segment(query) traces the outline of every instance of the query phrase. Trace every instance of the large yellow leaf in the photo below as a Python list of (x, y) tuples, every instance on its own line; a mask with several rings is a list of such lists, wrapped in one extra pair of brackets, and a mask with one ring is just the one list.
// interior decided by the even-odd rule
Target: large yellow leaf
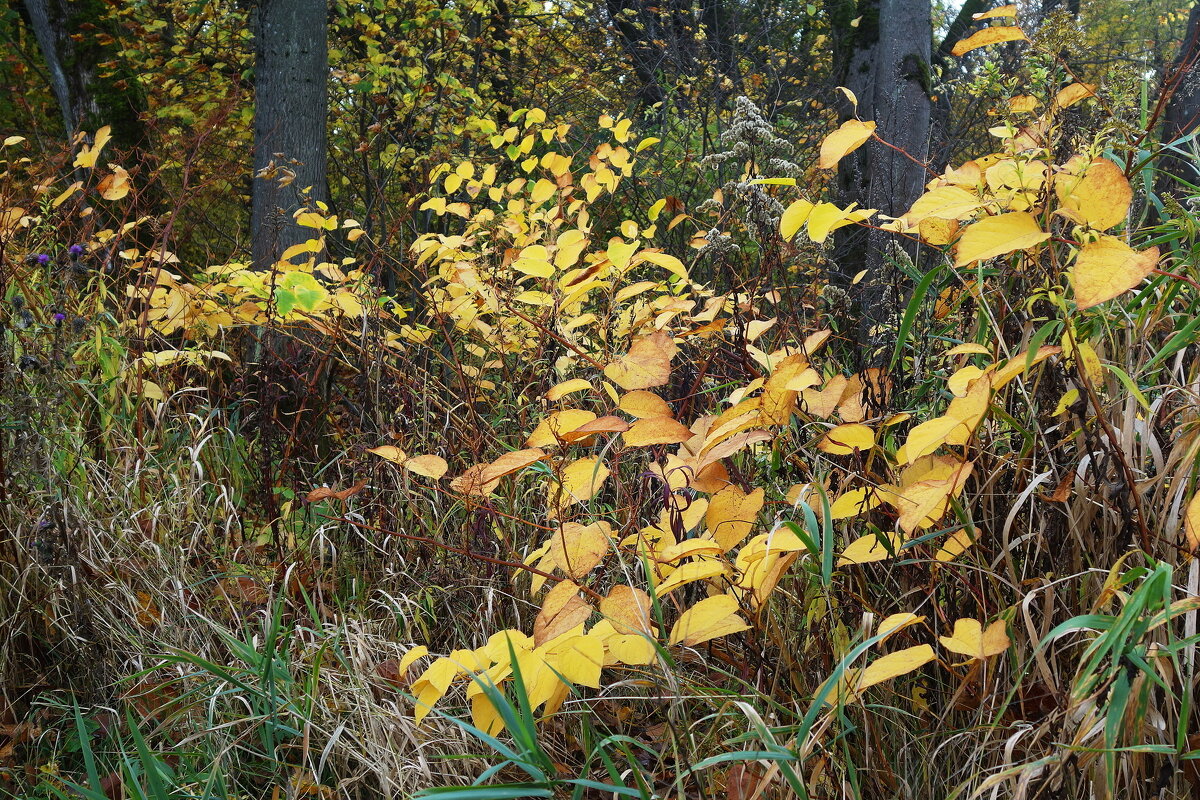
[(1101, 158), (1089, 162), (1081, 156), (1075, 156), (1064, 165), (1064, 171), (1055, 180), (1055, 190), (1060, 202), (1059, 212), (1073, 221), (1101, 231), (1106, 230), (1125, 220), (1132, 200), (1132, 188), (1120, 167), (1111, 161)]
[(983, 205), (977, 195), (958, 186), (948, 185), (934, 188), (918, 198), (904, 216), (905, 221), (910, 225), (915, 225), (926, 219), (933, 218), (946, 220), (953, 219), (964, 219), (969, 216)]
[(735, 485), (729, 485), (712, 496), (705, 518), (706, 527), (709, 534), (722, 550), (727, 552), (742, 542), (751, 532), (765, 501), (764, 489), (759, 488), (747, 494)]
[(636, 390), (628, 392), (621, 397), (618, 408), (636, 418), (663, 417), (674, 417), (668, 402), (656, 394), (645, 390)]
[(1035, 247), (1049, 239), (1050, 234), (1041, 230), (1035, 218), (1026, 212), (1011, 212), (984, 218), (967, 227), (959, 241), (956, 250), (956, 266), (961, 267), (977, 261), (990, 259), (1020, 250), (1026, 250)]
[(670, 639), (670, 643), (691, 646), (744, 630), (750, 627), (737, 613), (739, 606), (737, 600), (733, 596), (723, 594), (704, 599), (683, 613), (672, 628)]
[(600, 678), (604, 660), (605, 642), (600, 638), (589, 634), (571, 637), (560, 643), (553, 644), (548, 650), (546, 656), (547, 663), (571, 683), (596, 688), (600, 688)]
[(618, 584), (610, 589), (609, 594), (600, 601), (600, 612), (610, 622), (617, 633), (624, 634), (635, 634), (642, 633), (654, 636), (655, 630), (650, 623), (650, 616), (652, 604), (649, 596), (642, 589), (622, 584)]
[(952, 637), (939, 637), (940, 644), (948, 650), (967, 656), (973, 660), (982, 660), (1003, 652), (1011, 645), (1006, 630), (1006, 623), (1001, 619), (989, 625), (985, 631), (979, 621), (974, 619), (960, 619), (955, 622)]
[(838, 560), (838, 566), (869, 563), (886, 559), (892, 557), (893, 553), (898, 551), (904, 540), (898, 534), (890, 533), (879, 535), (872, 533), (860, 537), (848, 545), (842, 552)]
[(848, 208), (844, 210), (831, 203), (821, 203), (814, 207), (808, 218), (808, 235), (811, 240), (818, 243), (823, 243), (831, 232), (844, 226), (864, 221), (869, 218), (875, 213), (875, 209), (856, 209)]
[(955, 43), (951, 51), (952, 55), (959, 56), (978, 48), (999, 43), (1014, 41), (1026, 40), (1026, 36), (1020, 28), (1015, 26), (992, 26), (983, 28), (970, 36)]
[(681, 566), (655, 588), (656, 596), (664, 597), (673, 591), (687, 584), (721, 575), (727, 571), (726, 565), (719, 561), (713, 560), (703, 560), (690, 562)]
[(874, 432), (869, 426), (858, 423), (840, 425), (828, 431), (818, 444), (819, 449), (833, 455), (844, 455), (851, 454), (857, 451), (868, 451), (874, 446), (875, 440)]
[(579, 594), (579, 586), (571, 581), (562, 581), (549, 590), (534, 624), (534, 642), (538, 647), (583, 624), (587, 621), (594, 609)]
[(822, 169), (834, 169), (842, 158), (860, 147), (871, 138), (876, 128), (875, 122), (852, 119), (842, 124), (837, 130), (826, 136), (821, 145), (818, 163), (818, 167)]
[(804, 199), (800, 199), (790, 204), (781, 217), (780, 226), (780, 234), (786, 241), (790, 241), (805, 223), (814, 207), (813, 203)]
[(936, 656), (932, 648), (926, 643), (894, 652), (877, 659), (858, 673), (854, 688), (858, 691), (909, 673), (934, 660)]
[(573, 462), (564, 469), (559, 480), (552, 485), (550, 501), (552, 507), (560, 505), (566, 506), (589, 500), (600, 490), (610, 473), (609, 469), (599, 457), (586, 457)]
[(760, 414), (763, 425), (787, 425), (794, 409), (798, 393), (797, 389), (791, 388), (791, 384), (802, 375), (808, 373), (819, 382), (819, 376), (809, 367), (807, 357), (801, 354), (794, 354), (785, 358), (776, 365), (764, 386), (761, 399)]
[(663, 385), (667, 383), (670, 377), (670, 364), (678, 349), (672, 337), (664, 332), (658, 331), (650, 335), (636, 340), (632, 345), (628, 353), (605, 367), (604, 375), (625, 390), (645, 389)]
[(437, 480), (443, 477), (448, 470), (448, 464), (444, 459), (436, 455), (428, 454), (415, 456), (404, 461), (401, 467), (412, 473)]
[(1159, 251), (1156, 246), (1140, 252), (1132, 249), (1119, 238), (1105, 235), (1081, 247), (1071, 274), (1071, 282), (1074, 288), (1076, 302), (1080, 309), (1088, 308), (1113, 298), (1137, 286), (1154, 270), (1159, 258)]
[(682, 443), (692, 438), (693, 434), (690, 429), (668, 416), (642, 418), (633, 423), (622, 435), (623, 443), (628, 447), (638, 447), (645, 446)]
[(845, 492), (836, 499), (830, 506), (831, 518), (837, 520), (854, 517), (866, 512), (878, 505), (880, 501), (879, 494), (872, 488), (860, 488)]
[(594, 388), (590, 382), (584, 379), (576, 378), (557, 384), (546, 393), (546, 399), (552, 401), (556, 401), (569, 394), (585, 390), (589, 390)]
[(612, 534), (611, 526), (607, 522), (599, 521), (586, 525), (575, 522), (564, 522), (559, 530), (550, 536), (548, 554), (557, 566), (575, 580), (582, 579), (601, 562), (609, 550)]

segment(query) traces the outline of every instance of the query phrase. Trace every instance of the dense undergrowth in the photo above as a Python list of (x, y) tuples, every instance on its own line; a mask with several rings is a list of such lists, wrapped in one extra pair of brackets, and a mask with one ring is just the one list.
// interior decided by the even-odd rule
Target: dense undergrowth
[[(170, 220), (140, 218), (128, 175), (89, 149), (72, 167), (22, 160), (22, 141), (5, 143), (0, 208), (3, 308), (0, 593), (0, 787), (21, 797), (394, 797), (453, 785), (442, 797), (1183, 797), (1198, 789), (1194, 700), (1200, 509), (1193, 509), (1197, 438), (1195, 186), (1170, 199), (1154, 193), (1157, 154), (1116, 124), (1092, 138), (1065, 130), (1066, 108), (1101, 101), (1075, 83), (1056, 96), (1021, 102), (992, 135), (997, 149), (931, 178), (928, 194), (896, 222), (803, 197), (778, 148), (749, 108), (728, 154), (745, 172), (723, 186), (717, 228), (636, 167), (656, 143), (620, 117), (578, 130), (532, 109), (496, 123), (489, 152), (438, 167), (418, 208), (431, 222), (407, 255), (409, 297), (383, 296), (368, 267), (369, 235), (324, 207), (303, 214), (314, 236), (268, 273), (239, 264), (185, 264), (170, 253)], [(825, 287), (822, 245), (839, 225), (882, 224), (921, 248), (893, 254), (905, 287), (886, 351), (864, 365), (841, 294)], [(823, 167), (871, 136), (860, 122), (825, 139)]]

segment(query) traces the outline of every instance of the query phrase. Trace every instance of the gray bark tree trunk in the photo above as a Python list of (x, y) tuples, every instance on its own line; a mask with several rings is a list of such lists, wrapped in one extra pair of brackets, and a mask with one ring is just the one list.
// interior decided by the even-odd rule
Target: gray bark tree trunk
[[(1168, 89), (1174, 87), (1162, 120), (1160, 137), (1163, 144), (1168, 144), (1197, 130), (1200, 125), (1200, 3), (1192, 7), (1178, 56), (1166, 77)], [(1183, 196), (1187, 191), (1183, 184), (1200, 185), (1200, 166), (1195, 158), (1179, 153), (1167, 151), (1159, 163), (1160, 175), (1156, 189), (1160, 195)], [(1194, 153), (1198, 144), (1194, 140), (1183, 150)]]
[(292, 214), (309, 200), (327, 201), (328, 24), (327, 0), (260, 0), (256, 7), (255, 48), (254, 174), (251, 216), (252, 257), (256, 269), (269, 269), (288, 247), (313, 237), (317, 231), (296, 225)]
[[(921, 193), (928, 176), (926, 167), (931, 129), (930, 66), (932, 40), (930, 0), (845, 0), (831, 7), (831, 22), (842, 27), (834, 37), (836, 77), (859, 98), (858, 117), (877, 123), (876, 135), (889, 144), (873, 139), (840, 162), (837, 180), (837, 203), (843, 207), (853, 203), (893, 216), (902, 214)], [(893, 344), (894, 326), (890, 324), (902, 307), (903, 277), (890, 265), (889, 248), (901, 240), (896, 235), (852, 224), (836, 231), (834, 244), (835, 284), (850, 292), (857, 317), (857, 339), (865, 360), (876, 363), (881, 352)], [(855, 115), (850, 102), (842, 102), (839, 112), (843, 121)], [(852, 287), (851, 279), (865, 269), (867, 275)], [(849, 19), (859, 18), (858, 28), (849, 27)], [(907, 242), (903, 247), (914, 257), (916, 252)]]

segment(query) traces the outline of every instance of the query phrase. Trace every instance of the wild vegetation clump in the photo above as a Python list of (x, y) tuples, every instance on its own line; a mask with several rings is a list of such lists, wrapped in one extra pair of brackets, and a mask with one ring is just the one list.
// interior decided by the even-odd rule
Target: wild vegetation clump
[[(181, 134), (131, 148), (115, 124), (85, 125), (66, 148), (8, 135), (0, 149), (0, 790), (20, 798), (753, 798), (1187, 797), (1200, 790), (1195, 651), (1200, 603), (1196, 134), (1164, 135), (1183, 83), (1092, 78), (1061, 30), (1070, 20), (1019, 25), (1016, 6), (974, 9), (925, 71), (972, 124), (942, 161), (893, 141), (881, 105), (851, 85), (800, 134), (720, 43), (689, 34), (649, 73), (646, 48), (623, 25), (645, 24), (654, 14), (633, 3), (611, 19), (642, 84), (627, 109), (569, 114), (533, 103), (519, 108), (516, 64), (543, 64), (572, 112), (582, 107), (568, 89), (623, 86), (514, 31), (527, 17), (470, 5), (441, 9), (416, 3), (409, 21), (333, 4), (337, 29), (362, 51), (335, 52), (334, 133), (362, 122), (356, 181), (309, 186), (308, 163), (277, 153), (255, 178), (293, 207), (256, 222), (249, 241), (226, 244), (196, 204), (246, 205), (224, 173), (239, 157), (238, 17), (206, 17), (191, 37), (213, 36), (230, 61), (129, 47), (120, 56), (173, 81), (217, 73), (194, 103), (167, 85), (148, 86), (153, 119), (167, 128), (201, 118), (230, 139), (214, 147)], [(424, 115), (404, 138), (357, 104), (442, 110), (441, 130)], [(890, 208), (863, 207), (889, 157)], [(465, 31), (476, 83), (466, 86), (453, 62)], [(112, 23), (179, 37), (126, 8)], [(719, 108), (682, 77), (689, 69), (711, 77)], [(970, 110), (981, 97), (1003, 99), (982, 122)], [(902, 172), (920, 177), (900, 204)]]

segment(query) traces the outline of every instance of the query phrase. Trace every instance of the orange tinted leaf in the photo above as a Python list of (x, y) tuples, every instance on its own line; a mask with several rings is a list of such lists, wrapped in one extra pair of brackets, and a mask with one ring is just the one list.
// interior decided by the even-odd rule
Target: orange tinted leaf
[(670, 364), (678, 349), (670, 335), (661, 330), (648, 336), (640, 338), (633, 343), (628, 353), (607, 366), (604, 371), (605, 376), (626, 390), (646, 389), (662, 385), (668, 382), (670, 375)]
[(1022, 30), (1015, 26), (994, 26), (983, 28), (970, 36), (955, 43), (951, 51), (952, 55), (959, 56), (978, 48), (999, 43), (1024, 40), (1027, 38)]
[(822, 169), (833, 169), (844, 156), (857, 149), (870, 139), (876, 128), (876, 123), (851, 119), (842, 124), (837, 130), (825, 137), (821, 144), (818, 162), (818, 167)]
[(635, 447), (668, 444), (676, 444), (689, 440), (693, 435), (690, 429), (670, 417), (647, 417), (636, 421), (623, 435), (623, 442), (628, 447)]

